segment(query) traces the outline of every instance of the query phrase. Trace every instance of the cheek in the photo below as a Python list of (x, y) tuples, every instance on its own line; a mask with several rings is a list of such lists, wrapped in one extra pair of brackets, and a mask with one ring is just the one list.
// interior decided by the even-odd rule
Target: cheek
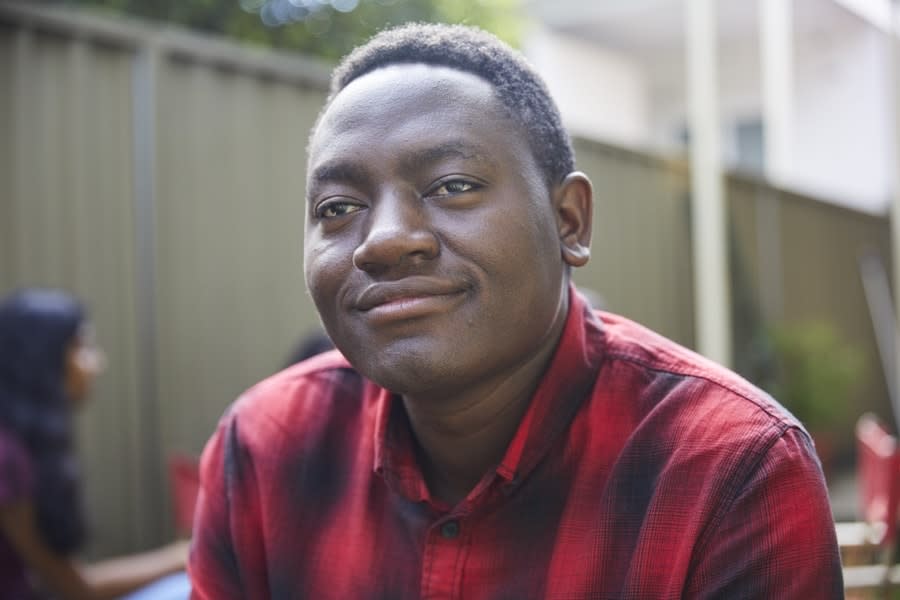
[(305, 247), (304, 268), (304, 274), (307, 287), (320, 315), (324, 318), (335, 312), (337, 304), (340, 300), (340, 290), (348, 276), (348, 270), (352, 265), (352, 255), (336, 244), (330, 244), (320, 241), (316, 242)]
[(334, 271), (340, 263), (335, 245), (326, 243), (320, 240), (307, 244), (304, 249), (304, 271), (306, 282), (311, 291), (324, 285), (328, 285)]
[(456, 231), (452, 238), (461, 253), (471, 255), (477, 252), (479, 262), (492, 278), (517, 279), (522, 277), (543, 279), (544, 274), (556, 273), (555, 265), (561, 261), (555, 225), (551, 215), (539, 207), (523, 208), (520, 201), (517, 210), (490, 210), (470, 221), (470, 226), (464, 230)]
[(64, 376), (64, 384), (66, 392), (70, 399), (75, 402), (79, 402), (86, 394), (88, 390), (90, 382), (90, 376), (74, 361), (69, 361), (66, 368)]

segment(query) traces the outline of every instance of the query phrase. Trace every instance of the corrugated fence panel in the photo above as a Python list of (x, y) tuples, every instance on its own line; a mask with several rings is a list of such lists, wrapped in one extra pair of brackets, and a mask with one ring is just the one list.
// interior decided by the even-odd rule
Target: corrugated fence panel
[(14, 205), (12, 197), (13, 191), (12, 187), (17, 150), (13, 139), (16, 120), (14, 108), (17, 104), (16, 98), (17, 90), (14, 86), (16, 69), (14, 62), (14, 54), (16, 42), (16, 30), (0, 23), (0, 84), (5, 93), (0, 93), (0, 291), (11, 285), (14, 269)]
[[(865, 252), (872, 251), (880, 255), (890, 274), (890, 235), (887, 220), (841, 209), (799, 196), (784, 194), (781, 203), (782, 240), (784, 261), (784, 319), (797, 320), (815, 318), (830, 320), (843, 338), (864, 352), (867, 371), (849, 413), (857, 415), (867, 410), (874, 410), (890, 421), (888, 397), (860, 275), (858, 258)], [(852, 434), (848, 427), (845, 438)]]
[(577, 283), (600, 293), (608, 309), (638, 321), (681, 343), (693, 345), (693, 305), (689, 207), (687, 192), (687, 172), (683, 164), (667, 162), (595, 142), (575, 139), (577, 165), (591, 178), (594, 188), (592, 258), (586, 266), (574, 272)]
[(301, 333), (319, 324), (303, 281), (302, 255), (305, 197), (305, 148), (308, 132), (324, 99), (324, 92), (181, 60), (166, 60), (160, 74), (158, 174), (158, 312), (159, 332), (158, 377), (165, 446), (198, 453), (228, 402), (259, 379), (280, 369)]
[[(843, 209), (811, 198), (772, 189), (761, 182), (739, 177), (731, 177), (728, 186), (734, 231), (733, 290), (749, 297), (735, 299), (736, 350), (741, 351), (753, 343), (750, 337), (761, 323), (799, 323), (811, 321), (827, 321), (843, 340), (859, 349), (864, 356), (865, 370), (852, 398), (848, 400), (848, 419), (841, 428), (838, 444), (842, 450), (852, 450), (854, 418), (865, 411), (874, 411), (891, 421), (888, 396), (860, 274), (859, 257), (866, 252), (878, 253), (890, 273), (890, 235), (887, 219)], [(754, 321), (749, 326), (739, 319)]]
[(139, 449), (134, 442), (139, 425), (136, 415), (136, 362), (135, 349), (131, 183), (130, 54), (86, 42), (29, 31), (4, 28), (0, 30), (0, 85), (6, 92), (4, 121), (10, 134), (0, 139), (6, 172), (0, 180), (0, 220), (5, 234), (0, 242), (5, 269), (0, 275), (0, 294), (27, 285), (57, 286), (72, 290), (88, 303), (101, 343), (110, 355), (110, 370), (97, 381), (92, 401), (80, 418), (80, 447), (86, 475), (86, 498), (92, 524), (94, 552), (118, 552), (133, 548), (141, 526), (138, 498), (145, 492), (137, 468)]

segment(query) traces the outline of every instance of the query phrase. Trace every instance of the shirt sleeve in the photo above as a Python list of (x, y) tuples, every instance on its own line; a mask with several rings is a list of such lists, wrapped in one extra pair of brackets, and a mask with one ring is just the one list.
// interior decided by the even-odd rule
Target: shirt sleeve
[(798, 428), (791, 428), (776, 440), (734, 499), (711, 526), (697, 552), (685, 598), (843, 598), (843, 581), (835, 530), (822, 472), (808, 436)]
[(247, 505), (255, 494), (247, 492), (255, 487), (249, 457), (239, 442), (237, 417), (226, 415), (207, 445), (201, 458), (200, 473), (201, 487), (197, 502), (188, 568), (192, 585), (191, 600), (223, 600), (268, 597), (267, 590), (260, 590), (254, 582), (263, 575), (265, 562), (259, 548), (259, 540), (249, 541), (248, 535), (259, 539), (255, 508)]
[(0, 432), (0, 505), (4, 505), (30, 498), (33, 492), (33, 472), (31, 462), (26, 450), (18, 440), (5, 432)]

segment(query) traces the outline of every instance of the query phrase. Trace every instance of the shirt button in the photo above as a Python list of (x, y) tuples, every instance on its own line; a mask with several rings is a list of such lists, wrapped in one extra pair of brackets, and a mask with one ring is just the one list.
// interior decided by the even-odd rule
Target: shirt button
[(441, 536), (447, 539), (451, 539), (455, 538), (459, 535), (460, 527), (459, 522), (455, 520), (451, 520), (442, 524), (441, 529)]

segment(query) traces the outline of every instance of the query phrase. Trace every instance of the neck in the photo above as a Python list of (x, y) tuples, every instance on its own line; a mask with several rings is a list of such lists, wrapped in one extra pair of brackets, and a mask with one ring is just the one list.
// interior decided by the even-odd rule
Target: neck
[(452, 415), (435, 415), (423, 410), (413, 401), (404, 399), (411, 426), (419, 445), (421, 467), (432, 495), (453, 506), (466, 495), (489, 469), (499, 464), (528, 406), (533, 390), (531, 386), (513, 395), (493, 395)]
[(403, 400), (411, 426), (420, 447), (419, 460), (431, 495), (452, 506), (463, 499), (477, 484), (485, 474), (500, 463), (530, 403), (532, 397), (543, 377), (561, 337), (568, 311), (564, 309), (549, 331), (546, 344), (526, 360), (504, 373), (443, 401), (435, 403), (434, 398), (404, 396)]

